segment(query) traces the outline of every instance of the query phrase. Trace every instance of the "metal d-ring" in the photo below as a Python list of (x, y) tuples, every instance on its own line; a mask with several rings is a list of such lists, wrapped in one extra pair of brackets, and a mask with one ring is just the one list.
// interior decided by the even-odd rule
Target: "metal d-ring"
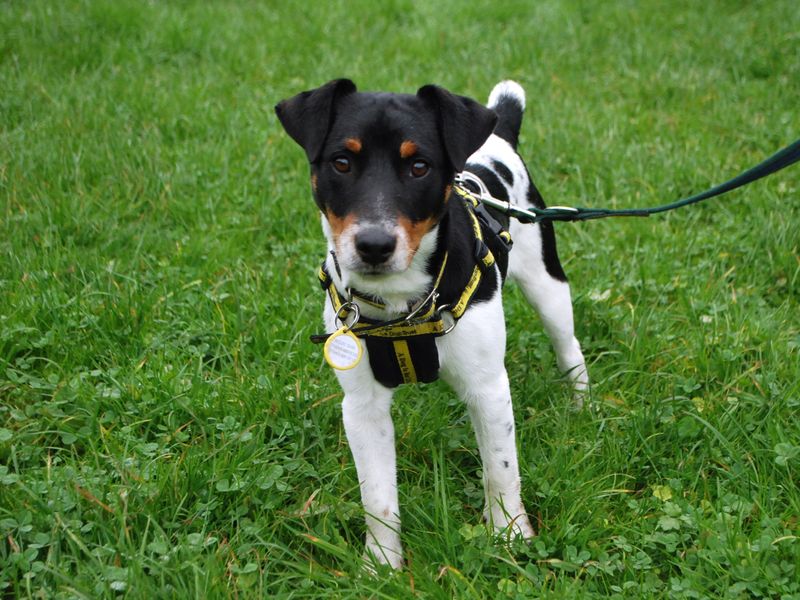
[(437, 308), (436, 313), (438, 317), (442, 319), (443, 323), (445, 320), (444, 315), (446, 314), (451, 322), (446, 329), (442, 333), (442, 335), (448, 334), (450, 332), (456, 327), (457, 322), (452, 313), (449, 309), (449, 304), (445, 304)]
[[(334, 318), (339, 321), (342, 327), (350, 329), (356, 325), (360, 318), (360, 310), (357, 303), (349, 301), (342, 304), (341, 305), (336, 312)], [(348, 325), (347, 320), (351, 313), (354, 316), (352, 320)], [(344, 314), (342, 314), (344, 310)]]

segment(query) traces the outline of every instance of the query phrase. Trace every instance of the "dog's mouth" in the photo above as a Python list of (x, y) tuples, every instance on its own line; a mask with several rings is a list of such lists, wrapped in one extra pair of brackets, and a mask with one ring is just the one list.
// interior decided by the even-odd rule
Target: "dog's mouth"
[(386, 277), (392, 275), (402, 272), (402, 271), (392, 267), (388, 262), (387, 264), (377, 265), (364, 265), (351, 270), (360, 277), (377, 282)]
[(388, 269), (384, 268), (373, 267), (369, 267), (364, 269), (356, 271), (359, 275), (369, 277), (379, 277), (388, 273)]

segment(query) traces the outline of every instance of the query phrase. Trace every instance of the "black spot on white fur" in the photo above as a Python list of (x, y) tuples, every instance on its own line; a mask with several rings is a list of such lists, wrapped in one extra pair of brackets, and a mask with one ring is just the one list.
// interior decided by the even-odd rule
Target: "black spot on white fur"
[(492, 167), (499, 176), (507, 183), (509, 187), (513, 186), (514, 180), (513, 174), (509, 168), (504, 164), (496, 160), (492, 160)]

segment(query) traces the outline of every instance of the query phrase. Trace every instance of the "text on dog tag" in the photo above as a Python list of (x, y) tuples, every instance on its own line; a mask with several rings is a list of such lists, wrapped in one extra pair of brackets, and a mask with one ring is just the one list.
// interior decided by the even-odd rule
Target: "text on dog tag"
[(360, 361), (363, 353), (362, 345), (359, 339), (346, 327), (342, 327), (331, 335), (324, 344), (323, 352), (325, 359), (330, 366), (338, 370), (346, 370), (354, 368)]

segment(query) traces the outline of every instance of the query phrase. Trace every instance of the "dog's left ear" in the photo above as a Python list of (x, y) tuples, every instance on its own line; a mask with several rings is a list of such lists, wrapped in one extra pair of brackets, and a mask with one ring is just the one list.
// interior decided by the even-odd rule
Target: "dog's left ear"
[(439, 125), (449, 160), (457, 172), (463, 170), (468, 157), (480, 147), (492, 133), (497, 119), (496, 113), (468, 97), (455, 95), (440, 87), (433, 85), (426, 85), (418, 90), (417, 95), (436, 109)]
[(340, 97), (356, 92), (356, 86), (349, 79), (338, 79), (330, 82), (316, 89), (303, 92), (291, 98), (282, 101), (275, 106), (275, 111), (286, 132), (306, 151), (309, 162), (314, 163), (319, 156), (334, 117), (335, 103)]

